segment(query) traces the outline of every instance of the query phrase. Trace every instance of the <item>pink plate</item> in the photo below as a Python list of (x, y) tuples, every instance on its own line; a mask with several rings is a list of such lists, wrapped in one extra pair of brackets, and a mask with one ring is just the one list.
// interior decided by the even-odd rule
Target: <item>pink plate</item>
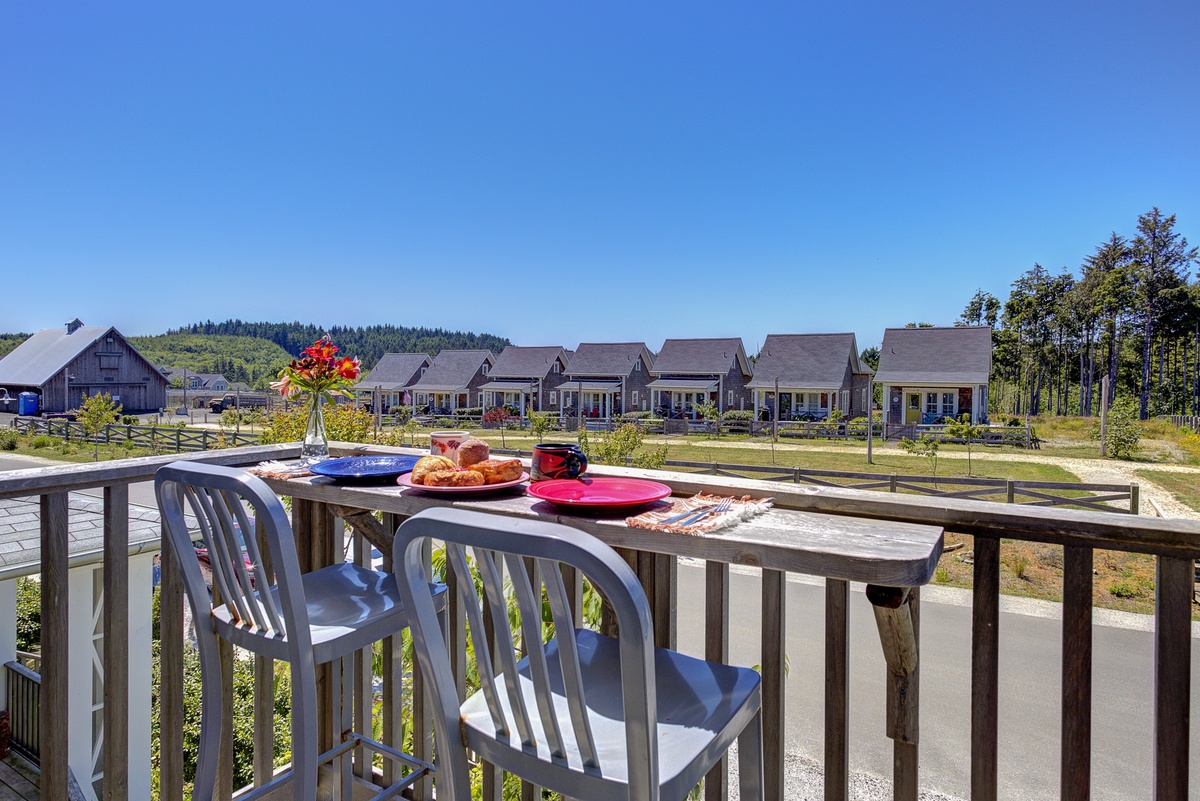
[(414, 484), (411, 480), (411, 473), (406, 473), (399, 476), (396, 483), (403, 487), (433, 494), (475, 494), (488, 493), (516, 486), (528, 480), (530, 476), (527, 472), (523, 472), (521, 478), (512, 481), (476, 486), (454, 487), (427, 486), (419, 484)]
[(559, 506), (580, 509), (622, 509), (640, 506), (668, 497), (671, 493), (671, 488), (663, 484), (646, 480), (605, 477), (578, 479), (554, 479), (533, 483), (526, 489), (529, 495)]

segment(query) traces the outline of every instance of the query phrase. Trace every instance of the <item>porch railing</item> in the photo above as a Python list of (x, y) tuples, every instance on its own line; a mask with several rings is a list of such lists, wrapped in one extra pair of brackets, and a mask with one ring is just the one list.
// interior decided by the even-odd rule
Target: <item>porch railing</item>
[(40, 735), (40, 710), (41, 706), (40, 675), (20, 661), (12, 661), (4, 664), (7, 684), (7, 708), (10, 714), (10, 743), (12, 748), (35, 765), (39, 765), (40, 757), (39, 743)]
[[(1192, 561), (1200, 556), (1200, 522), (857, 490), (839, 487), (807, 487), (733, 477), (598, 467), (597, 472), (648, 477), (669, 483), (678, 494), (713, 491), (774, 498), (778, 507), (862, 518), (934, 524), (975, 538), (971, 619), (971, 730), (968, 762), (972, 801), (994, 801), (998, 793), (1001, 538), (1060, 546), (1064, 549), (1062, 622), (1060, 794), (1066, 801), (1082, 801), (1091, 795), (1092, 739), (1092, 595), (1094, 551), (1101, 549), (1147, 554), (1156, 558), (1156, 603), (1153, 664), (1154, 798), (1158, 801), (1186, 801), (1189, 788)], [(39, 744), (42, 798), (67, 798), (69, 695), (67, 691), (69, 652), (67, 593), (67, 492), (100, 487), (104, 490), (104, 770), (104, 798), (126, 799), (129, 726), (149, 724), (128, 719), (128, 484), (151, 478), (156, 468), (178, 457), (160, 456), (90, 465), (55, 466), (0, 474), (0, 498), (40, 497), (42, 663)], [(179, 801), (183, 796), (183, 603), (181, 581), (170, 560), (163, 560), (161, 641), (182, 645), (162, 648), (160, 787), (162, 801)], [(847, 653), (848, 649), (847, 582), (828, 578), (826, 585), (824, 682), (826, 799), (848, 799)], [(769, 800), (784, 799), (784, 705), (785, 575), (765, 570), (761, 578), (762, 644)], [(298, 541), (308, 543), (301, 560), (335, 559), (341, 545), (344, 509), (299, 499), (292, 506)], [(726, 658), (730, 648), (729, 565), (712, 560), (706, 568), (705, 653), (710, 658)], [(421, 676), (402, 674), (399, 638), (384, 647), (381, 718), (385, 739), (400, 732), (405, 698), (421, 699)], [(264, 783), (272, 772), (273, 676), (268, 664), (259, 664), (255, 684), (255, 780)], [(675, 558), (631, 551), (660, 620), (674, 620)], [(917, 721), (913, 717), (908, 735), (895, 740), (895, 799), (916, 800), (919, 786)], [(232, 465), (296, 457), (295, 445), (238, 448), (182, 457)], [(357, 665), (355, 709), (360, 718), (371, 715), (370, 659)], [(430, 753), (432, 732), (421, 701), (411, 717), (418, 752)], [(485, 772), (485, 799), (499, 799), (499, 776)], [(725, 798), (725, 783), (715, 776), (704, 794), (713, 801)], [(377, 527), (382, 538), (393, 530), (399, 519), (388, 515)], [(431, 798), (431, 789), (425, 781), (417, 797)], [(230, 776), (219, 797), (233, 794)], [(669, 624), (660, 636), (674, 637)]]

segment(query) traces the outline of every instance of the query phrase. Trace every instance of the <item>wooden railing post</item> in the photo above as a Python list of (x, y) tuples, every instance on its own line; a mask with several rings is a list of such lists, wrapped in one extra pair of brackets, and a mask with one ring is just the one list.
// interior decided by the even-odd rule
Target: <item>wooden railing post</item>
[(784, 782), (784, 768), (786, 748), (784, 674), (786, 655), (786, 573), (765, 568), (762, 572), (762, 635), (761, 640), (763, 743), (763, 753), (765, 780), (764, 801), (783, 801), (786, 797)]
[(68, 496), (65, 491), (40, 496), (41, 602), (42, 646), (41, 675), (41, 723), (39, 748), (41, 760), (41, 796), (46, 799), (66, 799), (68, 795), (68, 684), (69, 657), (68, 638), (69, 626), (68, 597)]
[[(183, 723), (184, 709), (183, 686), (183, 589), (182, 578), (174, 555), (170, 549), (164, 523), (161, 555), (160, 604), (160, 691), (158, 709), (160, 717), (160, 754), (173, 755), (183, 753)], [(160, 760), (160, 801), (183, 801), (183, 759), (165, 758)]]
[(103, 801), (120, 801), (128, 798), (129, 746), (129, 532), (128, 484), (118, 484), (104, 488), (103, 527), (103, 575), (104, 669), (103, 694), (104, 758)]
[(1189, 753), (1191, 646), (1191, 609), (1194, 575), (1194, 563), (1192, 559), (1160, 556), (1157, 563), (1155, 617), (1155, 764), (1154, 776), (1155, 801), (1187, 801), (1189, 793)]
[[(710, 560), (706, 562), (705, 571), (706, 584), (705, 599), (705, 660), (724, 663), (728, 662), (729, 638), (729, 585), (730, 569), (728, 564)], [(728, 796), (728, 756), (723, 756), (706, 775), (704, 783), (705, 801), (725, 801)]]
[(1062, 631), (1062, 688), (1061, 801), (1086, 801), (1090, 799), (1091, 755), (1092, 617), (1093, 549), (1075, 546), (1064, 546), (1063, 626)]
[(996, 801), (998, 789), (997, 758), (998, 730), (999, 564), (999, 539), (976, 536), (974, 542), (974, 569), (972, 642), (971, 801)]
[(849, 648), (848, 581), (826, 578), (825, 607), (825, 702), (824, 795), (825, 801), (848, 801), (849, 797), (849, 724)]

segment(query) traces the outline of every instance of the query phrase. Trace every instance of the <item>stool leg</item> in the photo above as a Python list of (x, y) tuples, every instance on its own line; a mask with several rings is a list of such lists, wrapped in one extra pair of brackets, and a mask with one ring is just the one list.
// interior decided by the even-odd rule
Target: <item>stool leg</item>
[(292, 677), (292, 695), (293, 797), (296, 801), (315, 801), (317, 788), (318, 735), (316, 729), (318, 718), (317, 710), (315, 669), (310, 655), (307, 659), (293, 664)]

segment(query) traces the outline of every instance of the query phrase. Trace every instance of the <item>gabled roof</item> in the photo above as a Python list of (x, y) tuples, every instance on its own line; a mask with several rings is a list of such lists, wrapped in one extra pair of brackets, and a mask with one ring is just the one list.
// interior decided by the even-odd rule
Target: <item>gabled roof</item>
[(747, 387), (759, 389), (773, 389), (777, 378), (781, 388), (838, 389), (842, 387), (848, 362), (853, 373), (871, 373), (859, 360), (855, 335), (851, 333), (819, 334), (768, 335), (755, 365), (754, 377)]
[(43, 330), (36, 333), (0, 360), (0, 385), (41, 386), (49, 381), (89, 347), (102, 338), (115, 331), (114, 327), (94, 326), (76, 327), (70, 335), (64, 327)]
[(653, 358), (644, 342), (629, 342), (627, 343), (581, 343), (572, 356), (566, 370), (567, 374), (574, 376), (626, 376), (634, 369), (634, 365), (640, 355), (644, 360), (648, 370), (653, 366)]
[(565, 366), (568, 357), (564, 348), (560, 346), (536, 347), (527, 347), (510, 345), (496, 358), (495, 363), (488, 375), (498, 379), (517, 378), (541, 379), (550, 373), (554, 362), (559, 359)]
[(949, 384), (960, 386), (987, 384), (990, 376), (992, 352), (992, 328), (984, 326), (976, 327), (895, 328), (885, 330), (875, 382), (908, 385), (924, 383)]
[(744, 375), (751, 375), (753, 371), (747, 358), (740, 338), (713, 338), (709, 339), (667, 339), (656, 357), (651, 372), (657, 375), (678, 375), (687, 374), (710, 375), (722, 375), (728, 372), (735, 358)]
[(420, 376), (421, 368), (430, 366), (431, 358), (426, 353), (385, 353), (370, 372), (355, 385), (356, 390), (369, 390), (378, 387), (387, 390), (395, 390), (407, 387)]
[(483, 363), (494, 364), (495, 360), (491, 352), (486, 350), (443, 350), (436, 356), (424, 375), (409, 387), (413, 389), (429, 391), (453, 391), (466, 389)]

